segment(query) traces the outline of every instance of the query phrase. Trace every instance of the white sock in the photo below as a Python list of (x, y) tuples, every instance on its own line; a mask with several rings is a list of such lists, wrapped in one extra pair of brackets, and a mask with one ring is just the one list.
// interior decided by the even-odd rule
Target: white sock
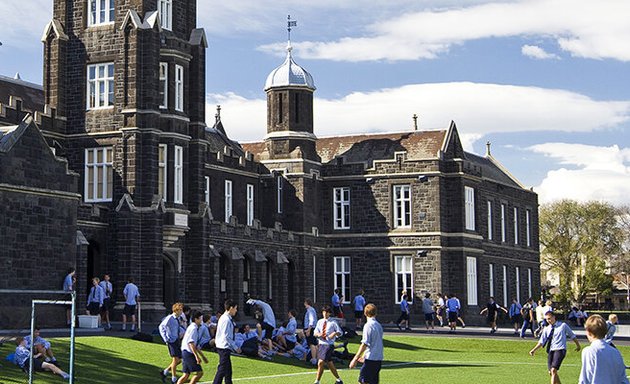
[(174, 376), (173, 378), (172, 376), (172, 382), (175, 383), (178, 381), (178, 378)]
[(123, 325), (122, 328), (122, 330), (126, 330), (126, 325)]
[(166, 376), (170, 373), (170, 369), (166, 368), (168, 369), (164, 369), (163, 372), (164, 376)]

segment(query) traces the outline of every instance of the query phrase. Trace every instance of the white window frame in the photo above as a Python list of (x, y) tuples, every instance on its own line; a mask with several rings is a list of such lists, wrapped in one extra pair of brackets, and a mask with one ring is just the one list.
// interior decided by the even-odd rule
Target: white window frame
[[(403, 290), (407, 291), (408, 302), (413, 302), (413, 256), (409, 255), (398, 255), (394, 257), (394, 266), (395, 288), (394, 296), (396, 304), (400, 304), (402, 296), (400, 294)], [(399, 276), (402, 276), (402, 286), (399, 282)]]
[(184, 185), (183, 176), (183, 147), (175, 145), (174, 148), (174, 197), (173, 201), (176, 203), (183, 204), (183, 189)]
[(477, 259), (474, 257), (467, 257), (467, 297), (468, 305), (474, 306), (478, 305), (477, 284)]
[(527, 269), (528, 285), (528, 298), (531, 298), (532, 296), (532, 269), (530, 268)]
[(254, 185), (252, 184), (247, 184), (246, 190), (247, 192), (247, 223), (248, 227), (253, 225), (254, 217), (254, 203), (255, 197), (254, 192), (255, 194)]
[[(86, 148), (84, 154), (85, 154), (84, 183), (84, 202), (108, 202), (112, 201), (113, 187), (113, 147), (98, 147), (96, 148)], [(93, 176), (92, 182), (89, 181), (89, 176), (90, 170)], [(99, 189), (99, 178), (102, 178), (100, 192)], [(92, 162), (88, 160), (90, 152), (92, 155)], [(88, 193), (91, 188), (92, 197), (90, 198)], [(101, 157), (101, 161), (97, 161), (99, 153)]]
[(521, 302), (520, 287), (520, 267), (515, 267), (515, 274), (516, 298), (519, 303)]
[(464, 188), (465, 202), (465, 226), (466, 230), (475, 231), (475, 189), (466, 185)]
[(175, 67), (175, 111), (184, 111), (184, 67), (176, 64)]
[(487, 203), (487, 224), (488, 228), (487, 239), (489, 240), (493, 240), (493, 226), (492, 213), (493, 215), (492, 208), (492, 201), (488, 200)]
[(103, 5), (103, 0), (88, 0), (88, 27), (93, 26), (107, 24), (113, 24), (115, 20), (115, 0), (105, 0)]
[(340, 289), (343, 296), (342, 303), (346, 304), (350, 304), (351, 290), (350, 283), (351, 281), (350, 277), (351, 269), (351, 261), (349, 256), (335, 256), (334, 259), (334, 289)]
[(501, 240), (504, 244), (506, 241), (506, 204), (501, 204)]
[(514, 244), (517, 245), (519, 244), (519, 235), (518, 216), (518, 208), (514, 206), (513, 211), (513, 217), (514, 237)]
[(337, 230), (340, 229), (350, 229), (350, 187), (337, 187), (333, 189), (333, 228)]
[(210, 177), (208, 176), (204, 176), (205, 185), (204, 196), (204, 200), (207, 206), (210, 207)]
[(489, 266), (489, 296), (493, 297), (495, 296), (494, 277), (494, 264), (490, 263)]
[(277, 192), (277, 213), (283, 213), (283, 188), (284, 180), (283, 175), (279, 174), (276, 176)]
[(168, 108), (168, 62), (159, 62), (159, 84), (160, 88), (163, 92), (160, 102), (159, 108), (166, 109)]
[[(114, 88), (114, 63), (110, 62), (106, 63), (91, 64), (87, 66), (86, 76), (86, 110), (113, 108), (115, 99)], [(103, 99), (101, 101), (101, 95), (103, 95)]]
[(503, 264), (503, 281), (502, 279), (503, 287), (503, 298), (504, 306), (507, 306), (509, 302), (508, 301), (508, 290), (507, 271), (507, 266)]
[(172, 30), (172, 0), (159, 0), (158, 6), (158, 10), (160, 18), (160, 25), (163, 29)]
[[(161, 194), (164, 201), (167, 201), (168, 177), (168, 156), (168, 148), (167, 144), (159, 144), (158, 153), (158, 195)], [(162, 177), (162, 181), (160, 184), (160, 175)], [(160, 193), (160, 188), (162, 191)], [(162, 157), (162, 160), (159, 158)]]
[(232, 199), (233, 193), (233, 184), (231, 180), (225, 180), (224, 187), (225, 214), (225, 222), (230, 223), (230, 218), (233, 214), (233, 203)]
[(531, 216), (530, 210), (526, 210), (526, 243), (527, 247), (531, 247), (531, 223), (530, 214)]
[(394, 228), (411, 228), (411, 213), (412, 209), (411, 200), (411, 185), (407, 184), (401, 185), (394, 185), (392, 191), (393, 208)]

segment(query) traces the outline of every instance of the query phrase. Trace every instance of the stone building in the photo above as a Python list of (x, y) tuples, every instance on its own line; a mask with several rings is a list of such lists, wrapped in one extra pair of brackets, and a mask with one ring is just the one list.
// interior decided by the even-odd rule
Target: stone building
[[(407, 289), (415, 298), (426, 291), (457, 294), (466, 314), (475, 314), (491, 294), (501, 302), (535, 295), (540, 288), (537, 195), (524, 187), (487, 152), (485, 158), (463, 151), (455, 123), (442, 130), (317, 138), (313, 124), (314, 77), (294, 62), (289, 44), (286, 60), (269, 74), (265, 86), (268, 107), (267, 134), (261, 142), (240, 144), (229, 138), (218, 109), (214, 122), (205, 122), (205, 72), (207, 43), (203, 29), (196, 27), (196, 0), (55, 0), (52, 19), (43, 32), (44, 70), (43, 87), (0, 77), (0, 124), (7, 124), (0, 139), (0, 166), (9, 163), (13, 173), (0, 172), (0, 199), (16, 201), (0, 219), (0, 240), (11, 245), (0, 250), (1, 263), (18, 263), (26, 274), (30, 265), (13, 260), (29, 246), (28, 235), (38, 231), (62, 253), (50, 265), (45, 283), (10, 274), (0, 280), (0, 288), (19, 286), (58, 289), (67, 267), (77, 266), (79, 293), (85, 294), (90, 277), (111, 273), (119, 301), (126, 278), (133, 277), (141, 290), (144, 317), (160, 317), (176, 299), (202, 309), (218, 308), (226, 296), (243, 303), (247, 295), (269, 300), (281, 319), (290, 307), (301, 310), (304, 298), (313, 298), (318, 304), (329, 303), (333, 288), (341, 288), (347, 303), (361, 288), (385, 317), (397, 316), (401, 290)], [(32, 200), (27, 188), (45, 190), (52, 202)], [(51, 214), (56, 231), (50, 231), (36, 216)], [(32, 158), (44, 163), (33, 173), (22, 167)], [(31, 261), (47, 256), (30, 252)], [(10, 150), (2, 142), (16, 142)]]

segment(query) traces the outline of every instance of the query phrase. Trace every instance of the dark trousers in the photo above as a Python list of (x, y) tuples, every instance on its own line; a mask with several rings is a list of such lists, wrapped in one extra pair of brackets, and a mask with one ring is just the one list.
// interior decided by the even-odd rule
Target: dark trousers
[(217, 349), (219, 357), (219, 363), (216, 374), (214, 378), (213, 384), (221, 384), (225, 378), (225, 384), (232, 384), (232, 371), (231, 358), (230, 360), (231, 353), (230, 349)]
[(520, 333), (520, 337), (524, 338), (527, 330), (528, 328), (532, 333), (533, 336), (534, 334), (534, 323), (530, 321), (526, 320), (524, 320), (521, 329)]

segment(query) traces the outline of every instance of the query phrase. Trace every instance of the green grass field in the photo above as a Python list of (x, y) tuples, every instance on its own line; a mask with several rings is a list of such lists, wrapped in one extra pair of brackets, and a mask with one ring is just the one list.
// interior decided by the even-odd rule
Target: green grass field
[[(543, 349), (533, 358), (527, 353), (535, 343), (532, 338), (526, 341), (482, 338), (420, 337), (385, 335), (385, 360), (381, 374), (381, 382), (398, 384), (437, 383), (547, 383), (546, 354)], [(160, 382), (158, 373), (169, 361), (166, 347), (159, 343), (146, 343), (125, 339), (109, 337), (83, 337), (77, 339), (76, 356), (76, 383), (128, 383), (139, 384)], [(315, 370), (295, 360), (277, 357), (272, 361), (233, 357), (234, 381), (253, 384), (262, 383), (313, 383)], [(563, 383), (577, 383), (580, 367), (580, 354), (574, 351), (573, 343), (560, 371)], [(15, 366), (3, 360), (0, 370), (0, 383), (26, 383), (28, 378)], [(68, 355), (68, 339), (52, 339), (53, 345), (62, 367), (67, 369)], [(201, 382), (212, 382), (218, 360), (215, 353), (205, 352), (210, 362), (203, 365), (205, 375)], [(64, 382), (61, 378), (50, 373), (37, 373), (35, 379), (36, 383), (55, 383)], [(350, 370), (346, 367), (339, 372), (345, 383), (356, 383), (358, 369)], [(14, 351), (13, 346), (6, 344), (0, 348), (0, 356), (4, 357)], [(334, 383), (333, 377), (329, 372), (325, 372), (321, 383)], [(620, 347), (625, 360), (630, 362), (630, 347)], [(350, 344), (350, 352), (356, 351), (356, 344)]]

